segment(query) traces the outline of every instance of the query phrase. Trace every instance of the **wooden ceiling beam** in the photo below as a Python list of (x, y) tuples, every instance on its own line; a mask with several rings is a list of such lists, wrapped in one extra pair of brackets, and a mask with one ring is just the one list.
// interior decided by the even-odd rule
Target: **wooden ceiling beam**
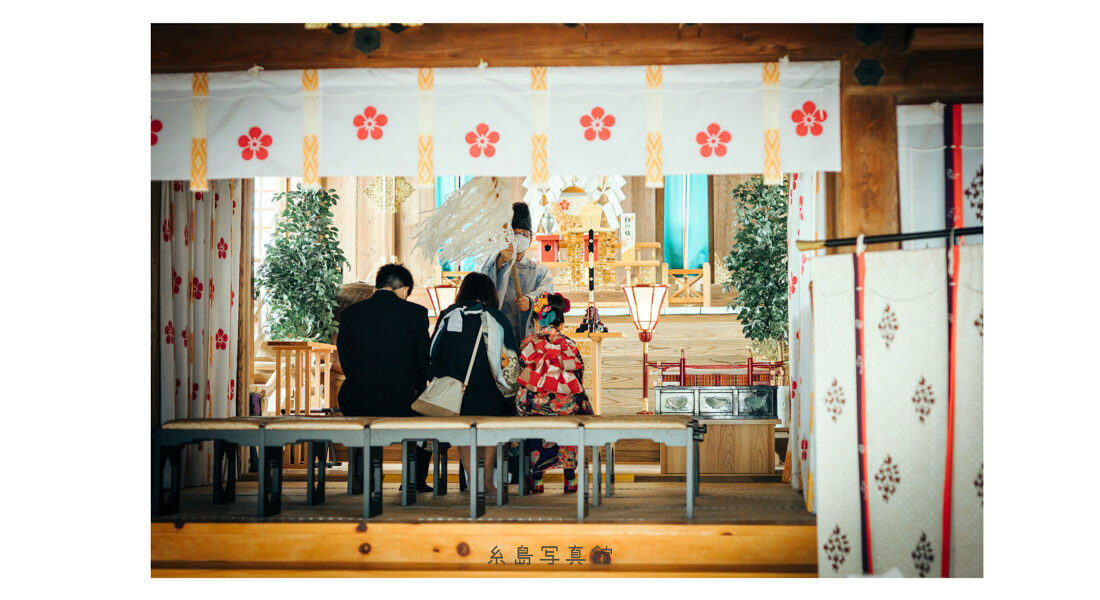
[(897, 53), (871, 57), (879, 61), (884, 73), (877, 85), (869, 86), (861, 85), (854, 74), (860, 60), (867, 57), (862, 54), (848, 54), (841, 58), (841, 89), (845, 95), (870, 95), (890, 94), (902, 97), (940, 97), (944, 102), (959, 101), (963, 98), (981, 97), (983, 92), (983, 51), (972, 51), (926, 52), (920, 53)]
[(914, 27), (908, 49), (910, 51), (979, 50), (983, 49), (983, 25), (968, 25), (966, 26), (942, 26)]
[(339, 35), (328, 30), (306, 30), (303, 24), (152, 24), (151, 63), (153, 73), (245, 70), (257, 63), (268, 70), (313, 68), (398, 67), (474, 67), (483, 59), (493, 66), (570, 66), (670, 64), (695, 64), (770, 61), (788, 55), (794, 60), (832, 60), (850, 52), (902, 52), (905, 41), (905, 25), (885, 25), (883, 39), (869, 47), (856, 40), (854, 24), (707, 24), (682, 26), (675, 24), (589, 24), (571, 28), (561, 24), (427, 24), (396, 33), (380, 28), (380, 47), (367, 55), (354, 48), (354, 30)]

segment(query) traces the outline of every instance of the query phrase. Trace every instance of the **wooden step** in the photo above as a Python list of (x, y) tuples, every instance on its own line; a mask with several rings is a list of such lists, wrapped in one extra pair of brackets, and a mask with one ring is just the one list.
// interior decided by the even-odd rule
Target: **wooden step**
[[(444, 522), (422, 523), (366, 522), (292, 523), (178, 523), (151, 523), (151, 573), (155, 577), (230, 576), (410, 576), (479, 577), (493, 576), (642, 577), (721, 576), (744, 577), (814, 577), (817, 572), (816, 527), (811, 525), (631, 523)], [(515, 564), (520, 546), (530, 549), (530, 564)], [(556, 547), (557, 562), (549, 565), (542, 547)], [(494, 549), (502, 557), (501, 564), (493, 564)]]

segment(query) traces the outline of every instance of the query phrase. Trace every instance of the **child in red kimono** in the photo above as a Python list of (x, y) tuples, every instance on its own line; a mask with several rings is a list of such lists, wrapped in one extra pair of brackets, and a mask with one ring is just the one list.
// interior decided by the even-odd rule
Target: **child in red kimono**
[[(582, 384), (584, 364), (575, 343), (561, 332), (565, 314), (570, 308), (570, 302), (560, 294), (542, 293), (533, 307), (533, 317), (537, 322), (537, 330), (520, 343), (520, 357), (523, 369), (518, 379), (520, 388), (516, 398), (518, 415), (592, 415), (593, 411)], [(531, 458), (532, 477), (527, 483), (533, 493), (543, 492), (542, 478), (546, 470), (560, 465), (564, 470), (565, 493), (575, 493), (578, 488), (576, 473), (576, 447), (561, 446), (540, 440), (528, 440)]]

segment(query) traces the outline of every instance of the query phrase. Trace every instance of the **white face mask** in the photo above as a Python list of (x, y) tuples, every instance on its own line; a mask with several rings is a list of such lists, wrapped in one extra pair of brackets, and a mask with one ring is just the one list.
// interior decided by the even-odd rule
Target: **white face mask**
[(531, 239), (524, 235), (518, 235), (515, 237), (516, 249), (517, 254), (521, 253), (525, 251), (529, 248), (531, 243)]

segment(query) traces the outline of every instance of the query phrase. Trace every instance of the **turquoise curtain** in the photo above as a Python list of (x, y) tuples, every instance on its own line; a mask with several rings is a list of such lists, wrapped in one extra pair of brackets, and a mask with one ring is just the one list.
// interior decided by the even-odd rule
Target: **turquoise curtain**
[(709, 261), (709, 221), (708, 206), (709, 192), (707, 175), (674, 175), (664, 177), (664, 261), (673, 269), (685, 268), (690, 269), (701, 268), (704, 263)]
[[(439, 207), (445, 202), (448, 196), (470, 180), (474, 176), (442, 176), (436, 177), (435, 194), (435, 206)], [(464, 260), (459, 268), (453, 268), (453, 264), (449, 262), (441, 262), (442, 271), (474, 271), (477, 267), (476, 257), (471, 257)]]

